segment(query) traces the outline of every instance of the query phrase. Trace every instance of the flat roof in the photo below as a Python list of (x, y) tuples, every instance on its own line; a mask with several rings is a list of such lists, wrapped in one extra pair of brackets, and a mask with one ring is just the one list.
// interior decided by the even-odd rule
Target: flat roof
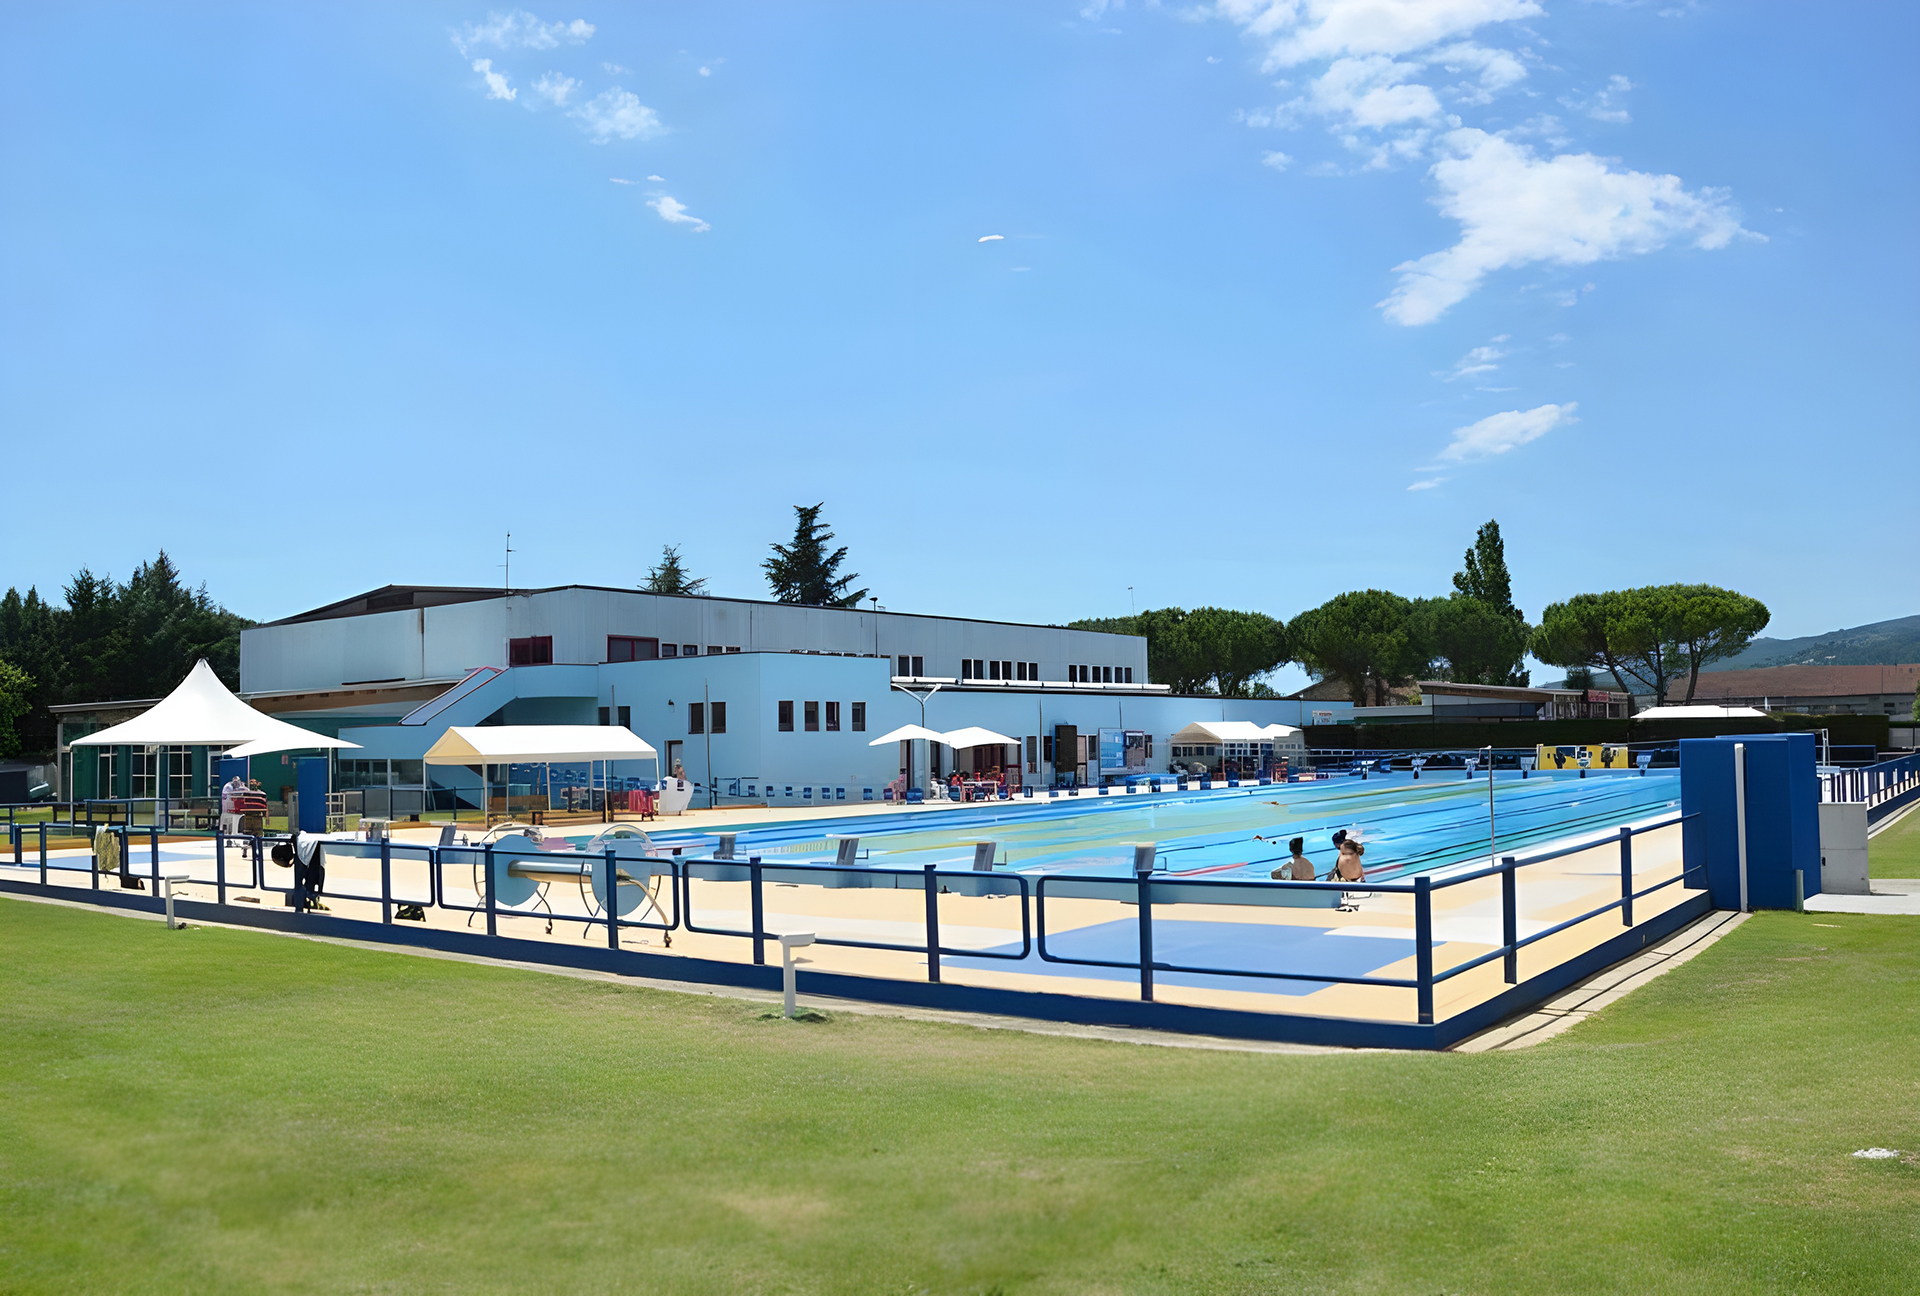
[(502, 589), (498, 588), (389, 585), (300, 613), (249, 627), (254, 629), (402, 610), (578, 590), (668, 599), (773, 607), (803, 607), (821, 611), (941, 620), (1032, 629), (1057, 629), (1138, 640), (1144, 637), (1051, 624), (1009, 622), (997, 619), (961, 617), (859, 607), (845, 608), (723, 596), (659, 594), (635, 587), (610, 587), (586, 584), (568, 584), (548, 587)]

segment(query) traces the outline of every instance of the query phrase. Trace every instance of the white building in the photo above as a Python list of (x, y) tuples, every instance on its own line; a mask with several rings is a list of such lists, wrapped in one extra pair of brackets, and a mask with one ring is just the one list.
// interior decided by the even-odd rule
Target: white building
[[(341, 762), (338, 787), (389, 787), (397, 814), (412, 800), (478, 792), (478, 775), (423, 767), (420, 757), (450, 725), (618, 723), (643, 736), (692, 778), (730, 798), (785, 803), (873, 799), (911, 763), (916, 784), (928, 773), (1000, 766), (1028, 783), (1100, 780), (1099, 733), (1131, 734), (1134, 760), (1145, 749), (1152, 771), (1168, 769), (1170, 736), (1197, 720), (1301, 725), (1309, 715), (1300, 701), (1180, 697), (1149, 681), (1142, 638), (1043, 626), (572, 586), (523, 592), (395, 586), (247, 630), (241, 640), (241, 692), (255, 707), (362, 745)], [(911, 753), (901, 744), (868, 745), (879, 734), (921, 721), (939, 731), (978, 725), (1015, 740), (989, 749)], [(1344, 720), (1349, 705), (1314, 703)]]

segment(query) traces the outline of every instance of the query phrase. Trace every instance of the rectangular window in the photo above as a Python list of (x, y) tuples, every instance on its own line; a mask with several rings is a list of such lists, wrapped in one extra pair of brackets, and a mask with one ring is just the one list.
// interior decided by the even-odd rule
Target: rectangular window
[(1054, 760), (1054, 740), (1052, 734), (1045, 734), (1041, 736), (1042, 754), (1042, 759), (1050, 763)]
[(710, 710), (711, 734), (724, 734), (726, 730), (726, 703), (722, 701), (715, 701), (710, 704)]
[(960, 677), (963, 681), (972, 679), (973, 675), (972, 662), (968, 659), (962, 659), (961, 664)]
[(826, 731), (835, 732), (840, 731), (840, 704), (836, 701), (827, 701), (826, 705)]
[(1001, 677), (1004, 680), (1014, 680), (1014, 664), (1010, 661), (1004, 661), (1000, 663)]
[(192, 796), (192, 755), (190, 747), (181, 746), (167, 748), (169, 791), (169, 796), (175, 799), (184, 799)]
[(694, 735), (705, 734), (705, 709), (703, 703), (689, 703), (687, 707), (688, 727), (688, 733)]
[(617, 722), (620, 727), (631, 729), (631, 706), (620, 706), (617, 710)]
[(850, 726), (852, 732), (866, 732), (866, 706), (864, 702), (857, 701), (850, 703)]
[(687, 657), (695, 657), (699, 655), (699, 647), (695, 644), (686, 644), (682, 646), (682, 656)]
[(539, 636), (509, 640), (509, 665), (514, 666), (552, 664), (552, 636)]
[(1030, 735), (1025, 738), (1025, 750), (1026, 772), (1038, 774), (1039, 746), (1039, 739), (1035, 736)]
[(1015, 664), (1016, 668), (1015, 677), (1017, 681), (1023, 681), (1028, 680), (1027, 663), (1023, 661)]
[(781, 701), (777, 703), (778, 715), (778, 731), (783, 732), (794, 732), (794, 705), (792, 701)]
[(997, 681), (1001, 679), (1001, 663), (996, 660), (988, 662), (989, 669), (987, 678)]
[(1102, 683), (1115, 683), (1114, 668), (1110, 666), (1102, 667), (1103, 676)]
[(611, 722), (611, 715), (609, 707), (602, 706), (598, 708), (598, 724), (601, 726), (608, 726)]
[(1125, 683), (1130, 684), (1134, 683), (1132, 667), (1129, 667), (1125, 669)]
[(660, 646), (657, 638), (609, 635), (607, 641), (606, 661), (610, 663), (658, 659)]
[(660, 645), (659, 653), (662, 658), (672, 659), (678, 656), (678, 644), (667, 643)]
[(730, 654), (736, 654), (742, 651), (741, 647), (737, 646), (728, 646), (725, 651)]
[(897, 660), (896, 676), (907, 677), (912, 674), (910, 657), (906, 655), (900, 655)]
[(820, 728), (819, 705), (818, 701), (806, 701), (804, 705), (804, 727), (807, 732), (818, 732)]
[(923, 658), (919, 656), (912, 657), (912, 673), (915, 678), (924, 678), (924, 671)]

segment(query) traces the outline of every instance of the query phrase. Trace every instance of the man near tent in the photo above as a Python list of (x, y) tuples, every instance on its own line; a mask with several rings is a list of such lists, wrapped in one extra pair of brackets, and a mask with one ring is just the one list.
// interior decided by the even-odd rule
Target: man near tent
[(238, 806), (238, 799), (248, 793), (246, 784), (237, 773), (222, 787), (220, 833), (225, 836), (239, 836), (241, 832), (241, 816)]

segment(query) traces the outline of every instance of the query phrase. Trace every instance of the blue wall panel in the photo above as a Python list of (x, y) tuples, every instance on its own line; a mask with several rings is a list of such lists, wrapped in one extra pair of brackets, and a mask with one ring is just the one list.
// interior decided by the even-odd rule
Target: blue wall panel
[(1735, 742), (1746, 746), (1748, 873), (1748, 905), (1754, 908), (1793, 908), (1795, 901), (1795, 871), (1800, 873), (1805, 895), (1817, 894), (1820, 884), (1817, 772), (1815, 766), (1815, 740), (1810, 733), (1681, 740), (1682, 814), (1700, 816), (1683, 827), (1686, 868), (1691, 878), (1704, 872), (1716, 908), (1740, 908), (1734, 760)]

